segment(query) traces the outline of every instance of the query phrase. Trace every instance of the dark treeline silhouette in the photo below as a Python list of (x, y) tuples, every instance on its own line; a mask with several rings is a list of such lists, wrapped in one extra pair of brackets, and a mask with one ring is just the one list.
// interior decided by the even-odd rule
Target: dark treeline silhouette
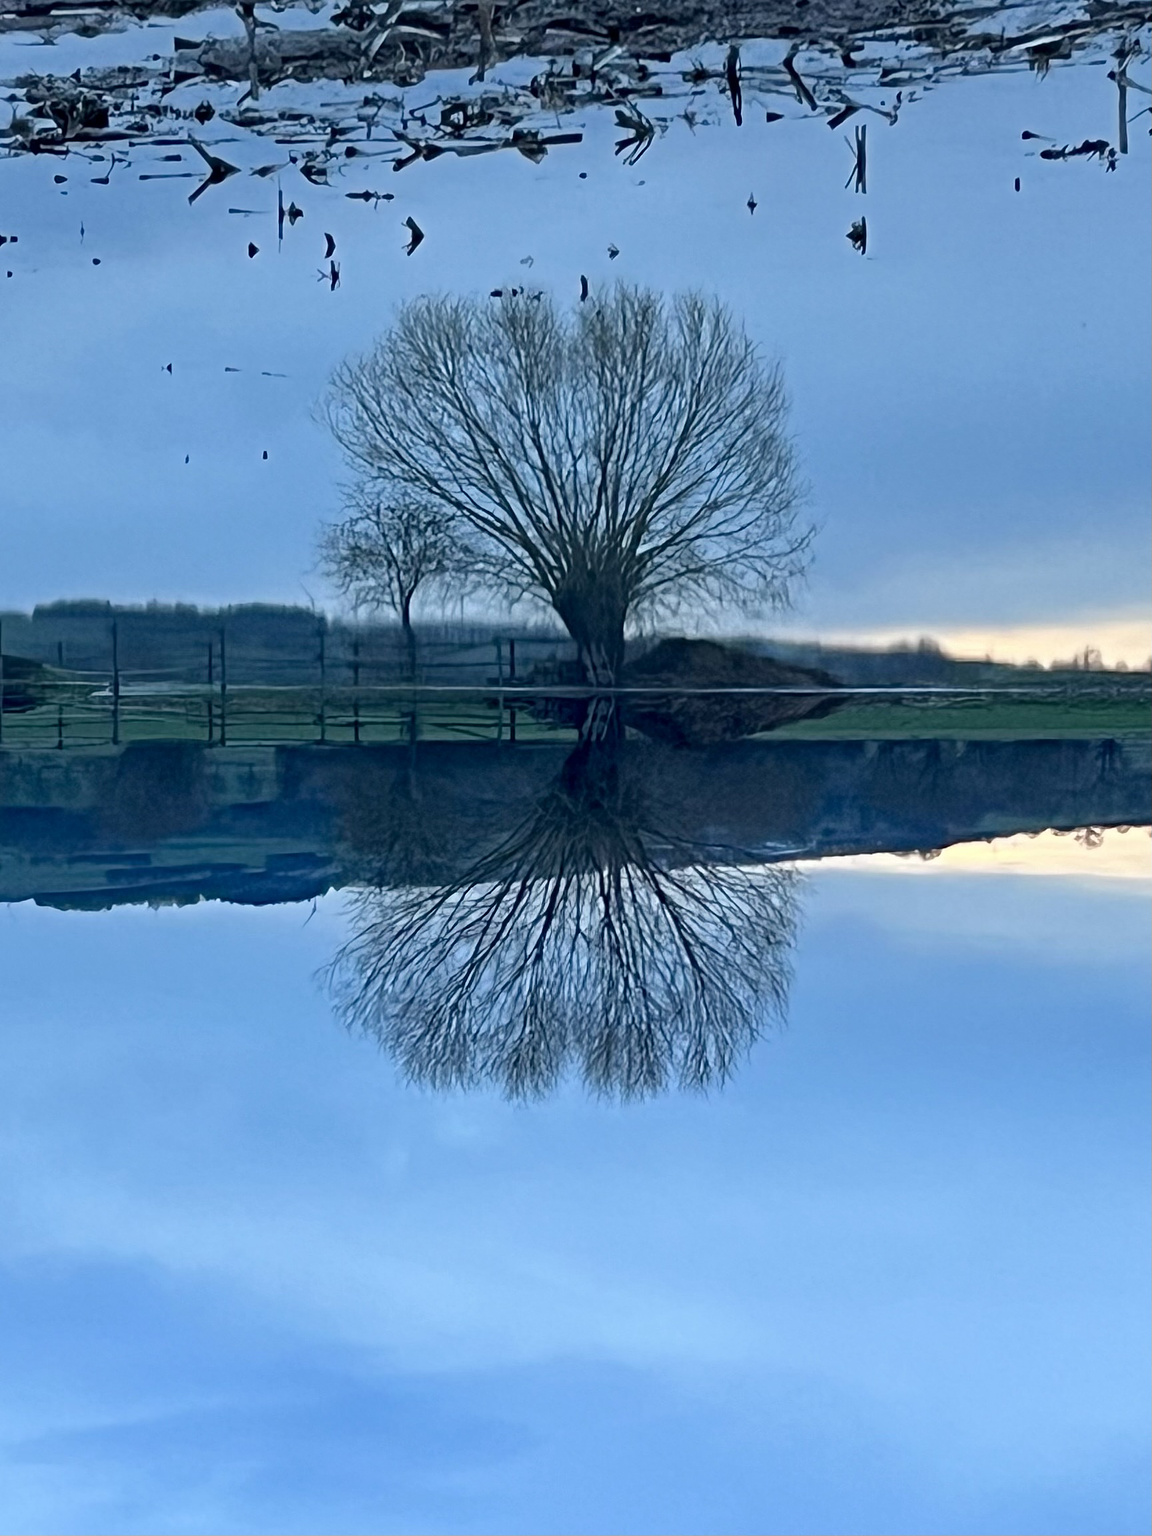
[[(132, 669), (181, 672), (199, 679), (207, 644), (226, 631), (236, 682), (316, 682), (320, 631), (324, 631), (334, 664), (350, 663), (353, 643), (358, 640), (366, 663), (374, 657), (402, 677), (407, 653), (401, 623), (388, 617), (363, 617), (354, 621), (296, 604), (249, 603), (217, 607), (159, 603), (128, 605), (93, 599), (40, 603), (31, 613), (8, 611), (0, 614), (4, 654), (80, 671), (105, 672), (110, 664), (112, 622), (117, 624), (123, 665)], [(952, 657), (932, 641), (881, 648), (829, 644), (745, 635), (725, 642), (739, 649), (822, 671), (848, 686), (955, 684), (960, 686), (1052, 680), (1053, 674), (1081, 680), (1098, 666), (1024, 666)], [(427, 664), (448, 669), (455, 654), (465, 663), (459, 674), (445, 673), (453, 682), (475, 679), (477, 666), (494, 672), (495, 643), (515, 639), (529, 668), (539, 657), (576, 655), (571, 640), (557, 625), (447, 620), (413, 620), (420, 652)], [(626, 648), (629, 659), (646, 651), (651, 641), (640, 636)], [(1148, 674), (1135, 672), (1134, 686)], [(1108, 680), (1119, 680), (1121, 673), (1108, 672)]]

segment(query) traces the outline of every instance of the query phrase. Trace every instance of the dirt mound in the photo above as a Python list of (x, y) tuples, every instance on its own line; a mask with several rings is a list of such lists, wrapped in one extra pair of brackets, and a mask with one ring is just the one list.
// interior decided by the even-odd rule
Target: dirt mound
[(0, 692), (0, 705), (5, 713), (14, 712), (25, 712), (37, 707), (45, 701), (52, 674), (49, 668), (34, 660), (5, 653), (0, 659), (0, 681), (2, 685)]
[[(622, 680), (624, 687), (667, 688), (669, 693), (627, 697), (621, 702), (624, 723), (657, 740), (679, 746), (700, 746), (733, 740), (771, 730), (800, 719), (822, 717), (840, 706), (841, 698), (817, 690), (837, 690), (837, 681), (823, 670), (795, 666), (740, 648), (708, 640), (664, 639), (626, 666)], [(803, 689), (817, 692), (790, 693), (693, 692), (693, 690), (770, 689)]]

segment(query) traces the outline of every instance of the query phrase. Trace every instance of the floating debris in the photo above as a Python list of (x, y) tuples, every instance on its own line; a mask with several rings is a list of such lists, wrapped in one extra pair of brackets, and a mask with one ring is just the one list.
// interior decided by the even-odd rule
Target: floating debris
[(734, 44), (729, 47), (725, 64), (725, 78), (736, 126), (741, 127), (743, 122), (742, 101), (742, 92), (740, 76), (740, 48)]
[(239, 173), (239, 168), (208, 151), (197, 139), (189, 135), (189, 142), (201, 157), (209, 168), (207, 176), (202, 183), (189, 197), (188, 202), (193, 205), (201, 195), (211, 187), (220, 184), (231, 176)]
[(627, 136), (617, 141), (614, 153), (618, 155), (624, 154), (624, 163), (630, 166), (635, 164), (647, 151), (654, 140), (656, 132), (655, 124), (633, 105), (628, 110), (617, 108), (615, 115), (616, 124), (627, 131)]
[(845, 184), (845, 188), (853, 184), (855, 193), (867, 193), (867, 156), (866, 125), (860, 125), (854, 131), (854, 141), (848, 145), (853, 150), (854, 158), (853, 170)]
[(1079, 145), (1045, 149), (1040, 151), (1040, 158), (1050, 161), (1065, 161), (1080, 157), (1100, 160), (1107, 171), (1114, 171), (1117, 163), (1117, 151), (1105, 140), (1084, 140)]
[[(169, 148), (158, 160), (176, 164), (193, 149), (207, 169), (188, 203), (242, 170), (260, 179), (296, 173), (316, 188), (339, 188), (344, 197), (377, 205), (396, 194), (341, 184), (366, 159), (385, 159), (395, 172), (451, 155), (465, 159), (509, 149), (537, 164), (553, 149), (582, 143), (583, 131), (560, 132), (561, 118), (603, 107), (615, 116), (615, 155), (632, 167), (679, 118), (695, 129), (763, 110), (765, 124), (813, 116), (835, 129), (864, 112), (895, 122), (903, 106), (947, 79), (1007, 69), (1041, 73), (1081, 54), (1109, 55), (1119, 114), (1115, 145), (1096, 139), (1063, 145), (1027, 129), (1022, 138), (1044, 140), (1047, 160), (1096, 159), (1111, 171), (1128, 148), (1128, 92), (1146, 88), (1127, 71), (1148, 54), (1146, 0), (1096, 0), (1085, 14), (1075, 0), (1050, 0), (1021, 27), (1019, 8), (1004, 3), (949, 10), (927, 5), (910, 12), (904, 0), (847, 0), (832, 24), (815, 4), (800, 24), (757, 4), (741, 13), (738, 44), (725, 35), (732, 23), (677, 0), (654, 12), (628, 9), (613, 0), (602, 10), (558, 14), (541, 0), (511, 6), (444, 0), (348, 0), (324, 23), (297, 28), (258, 19), (253, 0), (235, 0), (243, 35), (172, 40), (171, 51), (139, 62), (78, 68), (69, 75), (29, 72), (4, 83), (12, 117), (0, 131), (0, 153), (69, 156), (109, 162), (89, 182), (101, 186), (140, 149)], [(161, 0), (100, 0), (95, 6), (31, 6), (24, 0), (0, 0), (0, 32), (34, 33), (50, 44), (68, 32), (91, 38), (171, 15)], [(863, 125), (853, 130), (851, 186), (867, 191), (867, 139)], [(277, 190), (277, 238), (304, 214)], [(222, 124), (215, 149), (196, 136), (209, 121)], [(277, 0), (285, 23), (298, 3), (313, 11), (313, 0)], [(144, 170), (138, 178), (150, 182), (194, 173)], [(517, 77), (498, 82), (496, 66), (517, 60)], [(419, 97), (414, 90), (433, 77), (448, 87)], [(408, 220), (410, 255), (425, 236)], [(67, 172), (53, 175), (64, 196)]]
[(818, 108), (816, 100), (811, 91), (798, 72), (795, 66), (794, 61), (799, 52), (799, 46), (795, 45), (782, 62), (782, 67), (792, 85), (798, 102), (812, 112), (816, 112)]

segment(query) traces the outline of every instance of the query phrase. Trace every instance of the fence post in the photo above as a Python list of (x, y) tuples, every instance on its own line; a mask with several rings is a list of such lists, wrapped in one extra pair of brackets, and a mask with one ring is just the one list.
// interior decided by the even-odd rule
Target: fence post
[(497, 638), (495, 642), (497, 659), (499, 692), (498, 693), (498, 701), (497, 741), (502, 743), (503, 737), (504, 713), (503, 672), (503, 651), (502, 640)]
[(4, 693), (4, 674), (3, 655), (2, 622), (0, 622), (0, 746), (3, 742), (3, 715)]
[(115, 618), (112, 622), (112, 659), (113, 675), (112, 688), (113, 710), (112, 745), (120, 745), (120, 678), (118, 648), (118, 624)]
[(325, 624), (321, 619), (318, 632), (319, 648), (320, 702), (319, 707), (319, 742), (324, 745), (326, 739), (326, 698), (325, 689), (326, 679)]
[(358, 633), (353, 636), (352, 655), (352, 667), (354, 692), (353, 703), (353, 735), (355, 744), (360, 744), (360, 702), (359, 698), (360, 668), (360, 639)]
[[(516, 660), (515, 649), (516, 643), (514, 639), (509, 639), (509, 680), (511, 685), (515, 685), (516, 679)], [(509, 707), (509, 737), (510, 743), (516, 743), (516, 707), (513, 702)]]
[(213, 643), (210, 637), (207, 644), (207, 682), (208, 686), (207, 709), (208, 745), (214, 744), (214, 700), (212, 692), (214, 685), (213, 650)]
[(222, 626), (219, 632), (220, 664), (220, 729), (219, 740), (222, 747), (227, 745), (227, 674), (225, 630)]
[[(62, 750), (64, 745), (64, 707), (62, 701), (58, 701), (57, 714), (57, 749)], [(57, 660), (58, 670), (63, 671), (64, 665), (64, 640), (57, 640)]]

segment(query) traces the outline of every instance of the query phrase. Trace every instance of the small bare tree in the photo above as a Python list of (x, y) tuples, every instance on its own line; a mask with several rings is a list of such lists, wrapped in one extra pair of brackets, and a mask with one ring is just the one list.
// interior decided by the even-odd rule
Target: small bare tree
[(552, 606), (576, 642), (589, 680), (601, 686), (617, 682), (628, 624), (692, 601), (751, 609), (784, 606), (811, 534), (797, 523), (798, 491), (780, 370), (763, 364), (753, 343), (722, 304), (691, 293), (668, 301), (651, 292), (620, 286), (608, 297), (564, 313), (539, 294), (492, 301), (428, 296), (402, 305), (392, 329), (367, 353), (338, 367), (326, 402), (329, 424), (355, 466), (404, 494), (451, 508), (476, 536), (475, 572), (516, 597), (532, 597)]
[(437, 587), (453, 575), (463, 575), (466, 556), (461, 528), (451, 509), (412, 494), (395, 494), (393, 490), (365, 480), (348, 493), (348, 517), (324, 529), (320, 543), (321, 566), (340, 592), (358, 608), (391, 609), (401, 621), (411, 676), (416, 676), (416, 641), (412, 621), (413, 603), (419, 590)]

